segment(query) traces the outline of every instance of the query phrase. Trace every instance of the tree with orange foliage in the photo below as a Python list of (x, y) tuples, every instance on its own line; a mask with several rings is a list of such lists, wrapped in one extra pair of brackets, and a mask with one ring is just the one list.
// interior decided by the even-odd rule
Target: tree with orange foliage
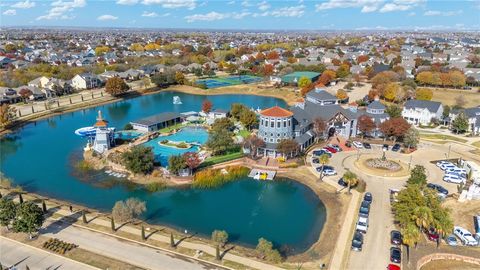
[(336, 95), (337, 99), (342, 100), (346, 100), (348, 97), (348, 95), (346, 91), (342, 89), (338, 89), (336, 93)]
[(357, 57), (357, 63), (359, 64), (365, 62), (367, 62), (369, 60), (369, 56), (367, 55), (361, 55)]
[(376, 124), (374, 122), (372, 118), (366, 115), (363, 115), (358, 118), (358, 122), (357, 126), (358, 130), (362, 133), (362, 139), (369, 133), (375, 129), (376, 128)]
[(257, 61), (261, 61), (265, 60), (265, 55), (261, 52), (257, 53), (257, 54), (255, 58)]
[(380, 124), (380, 129), (385, 136), (388, 137), (393, 137), (394, 141), (394, 142), (399, 138), (404, 136), (407, 132), (411, 125), (403, 118), (401, 117), (395, 117), (397, 118), (392, 118), (388, 120), (387, 120)]
[(371, 101), (375, 100), (376, 97), (379, 96), (379, 92), (377, 90), (373, 89), (369, 91), (368, 96), (369, 101)]
[(465, 86), (466, 82), (466, 76), (462, 73), (459, 71), (453, 71), (449, 72), (450, 77), (451, 85), (456, 88), (457, 87), (461, 87)]
[(315, 87), (315, 84), (313, 83), (308, 83), (310, 84), (303, 86), (305, 87), (302, 87), (300, 92), (302, 96), (305, 96), (308, 92), (312, 91)]
[(338, 66), (340, 66), (341, 62), (340, 60), (335, 58), (336, 59), (334, 59), (331, 61), (333, 65)]
[(212, 104), (208, 99), (207, 99), (203, 101), (202, 106), (202, 111), (206, 113), (209, 113), (211, 110), (213, 105)]
[(423, 85), (432, 84), (433, 80), (433, 76), (432, 72), (428, 71), (421, 71), (423, 72), (419, 72), (416, 77), (417, 82)]
[(335, 79), (336, 77), (336, 72), (332, 70), (325, 70), (322, 74), (317, 81), (317, 84), (323, 84), (324, 86), (331, 82), (331, 80)]
[(270, 60), (280, 59), (279, 58), (279, 54), (278, 52), (273, 50), (274, 51), (270, 51), (267, 55), (266, 58)]

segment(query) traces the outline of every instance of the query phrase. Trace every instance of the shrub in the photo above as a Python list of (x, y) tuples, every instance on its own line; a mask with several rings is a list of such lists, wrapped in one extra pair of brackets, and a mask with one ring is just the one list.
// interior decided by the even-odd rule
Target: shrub
[(129, 123), (127, 123), (124, 127), (123, 129), (126, 130), (133, 130), (133, 126)]
[(145, 186), (146, 190), (151, 193), (152, 193), (164, 190), (167, 188), (167, 184), (164, 182), (153, 182), (155, 183), (150, 183)]
[(123, 158), (123, 162), (126, 168), (134, 173), (141, 173), (145, 174), (149, 173), (153, 170), (154, 166), (154, 162), (155, 158), (151, 147), (147, 147), (138, 145), (131, 148), (130, 151), (123, 153), (122, 158)]
[(356, 190), (361, 193), (365, 192), (366, 190), (366, 182), (364, 180), (360, 179), (358, 179), (358, 184), (357, 182)]
[(176, 144), (177, 148), (184, 148), (184, 149), (189, 147), (189, 145), (184, 142), (180, 142), (182, 143), (178, 143), (177, 146)]
[(223, 174), (221, 169), (207, 169), (197, 172), (194, 176), (194, 180), (192, 184), (193, 188), (200, 188), (204, 189), (211, 188), (215, 188), (219, 187), (228, 182), (233, 181), (240, 178), (245, 176), (249, 174), (249, 169), (245, 167), (239, 166), (232, 166), (225, 168), (228, 174)]

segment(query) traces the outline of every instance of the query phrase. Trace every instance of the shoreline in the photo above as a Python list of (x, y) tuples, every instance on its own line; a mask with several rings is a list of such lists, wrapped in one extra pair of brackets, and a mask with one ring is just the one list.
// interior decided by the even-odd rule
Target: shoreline
[[(328, 189), (327, 183), (324, 187), (317, 186), (313, 183), (309, 182), (308, 179), (297, 177), (295, 172), (282, 172), (277, 175), (281, 178), (284, 177), (299, 184), (303, 185), (310, 189), (316, 196), (320, 202), (325, 206), (325, 222), (323, 223), (317, 239), (302, 252), (290, 254), (286, 259), (285, 263), (291, 263), (299, 261), (308, 263), (313, 261), (311, 259), (305, 260), (305, 258), (309, 258), (309, 254), (312, 250), (328, 246), (324, 242), (336, 225), (333, 218), (333, 213), (336, 213), (339, 207), (338, 202), (336, 203), (331, 202), (332, 195), (337, 196)], [(72, 206), (76, 209), (83, 209), (90, 213), (98, 213), (102, 216), (106, 217), (112, 215), (107, 210), (90, 207), (78, 202), (61, 199), (48, 195), (44, 195), (39, 193), (27, 191), (22, 191), (25, 195), (29, 195), (37, 200), (42, 200), (63, 206)], [(240, 254), (247, 256), (252, 252), (254, 252), (255, 246), (243, 243), (233, 243), (241, 248), (240, 250)], [(161, 223), (155, 224), (148, 223), (148, 220), (142, 220), (143, 223), (152, 226), (161, 226), (180, 234), (182, 233), (174, 225)], [(171, 188), (175, 189), (180, 188), (192, 188), (190, 183), (183, 184), (167, 185), (167, 189)], [(9, 188), (0, 187), (0, 189), (9, 193), (16, 193), (15, 187)], [(199, 233), (198, 238), (204, 242), (209, 242), (208, 236), (200, 235)], [(144, 188), (145, 188), (145, 184), (131, 182)], [(331, 250), (325, 250), (319, 253), (329, 253)], [(3, 191), (1, 195), (6, 195)], [(326, 257), (332, 257), (329, 255), (325, 255)], [(154, 192), (163, 192), (162, 190)]]
[[(107, 96), (96, 100), (90, 100), (84, 103), (76, 104), (60, 109), (48, 111), (43, 111), (35, 115), (27, 116), (23, 119), (17, 120), (7, 127), (3, 127), (0, 131), (0, 136), (10, 133), (23, 126), (36, 121), (68, 113), (82, 110), (122, 101), (127, 101), (127, 100), (143, 96), (151, 95), (169, 91), (173, 92), (177, 92), (195, 95), (213, 96), (216, 95), (250, 95), (277, 98), (283, 100), (288, 105), (292, 105), (296, 102), (291, 98), (287, 98), (281, 93), (263, 93), (258, 91), (264, 91), (258, 88), (257, 91), (246, 91), (242, 89), (236, 89), (231, 86), (205, 90), (185, 85), (175, 85), (167, 88), (160, 88), (156, 86), (151, 88), (145, 89), (145, 91), (139, 91), (135, 90), (120, 97)], [(245, 86), (252, 86), (247, 84)], [(200, 91), (206, 91), (204, 92), (198, 92)]]

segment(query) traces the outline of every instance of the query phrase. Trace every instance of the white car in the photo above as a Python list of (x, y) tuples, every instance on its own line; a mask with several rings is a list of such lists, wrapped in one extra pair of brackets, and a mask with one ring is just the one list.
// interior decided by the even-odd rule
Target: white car
[(323, 172), (324, 175), (327, 176), (332, 176), (337, 174), (337, 172), (335, 170), (331, 169), (324, 169)]
[(366, 217), (359, 217), (356, 227), (356, 230), (362, 232), (362, 233), (366, 233), (368, 229), (368, 218)]
[(478, 242), (473, 236), (470, 232), (462, 227), (458, 226), (454, 226), (454, 234), (461, 240), (464, 245), (471, 246), (477, 246), (478, 244)]
[(443, 160), (436, 162), (436, 166), (439, 167), (440, 167), (445, 164), (451, 164), (451, 162)]
[(445, 170), (450, 169), (452, 169), (456, 167), (454, 164), (450, 163), (445, 163), (441, 165), (440, 164), (440, 168), (445, 171)]
[(467, 180), (466, 179), (461, 177), (457, 175), (451, 174), (447, 174), (443, 176), (443, 181), (451, 183), (455, 183), (458, 184), (463, 183)]
[(353, 141), (352, 144), (357, 148), (363, 148), (363, 144), (362, 143), (357, 141)]
[(449, 168), (445, 170), (446, 173), (451, 174), (456, 174), (461, 176), (465, 176), (466, 178), (467, 172), (465, 169), (461, 169), (461, 168), (456, 167), (454, 168)]

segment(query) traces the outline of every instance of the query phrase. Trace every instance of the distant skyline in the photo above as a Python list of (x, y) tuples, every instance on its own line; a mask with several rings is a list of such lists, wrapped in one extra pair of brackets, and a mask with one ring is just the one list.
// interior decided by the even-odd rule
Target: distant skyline
[(1, 26), (19, 26), (46, 27), (50, 26), (89, 27), (164, 28), (199, 29), (294, 30), (450, 30), (480, 30), (480, 0), (448, 1), (404, 0), (330, 0), (318, 1), (290, 0), (278, 1), (228, 0), (224, 1), (180, 0), (68, 0), (47, 1), (22, 0), (18, 1), (0, 1), (1, 19)]

